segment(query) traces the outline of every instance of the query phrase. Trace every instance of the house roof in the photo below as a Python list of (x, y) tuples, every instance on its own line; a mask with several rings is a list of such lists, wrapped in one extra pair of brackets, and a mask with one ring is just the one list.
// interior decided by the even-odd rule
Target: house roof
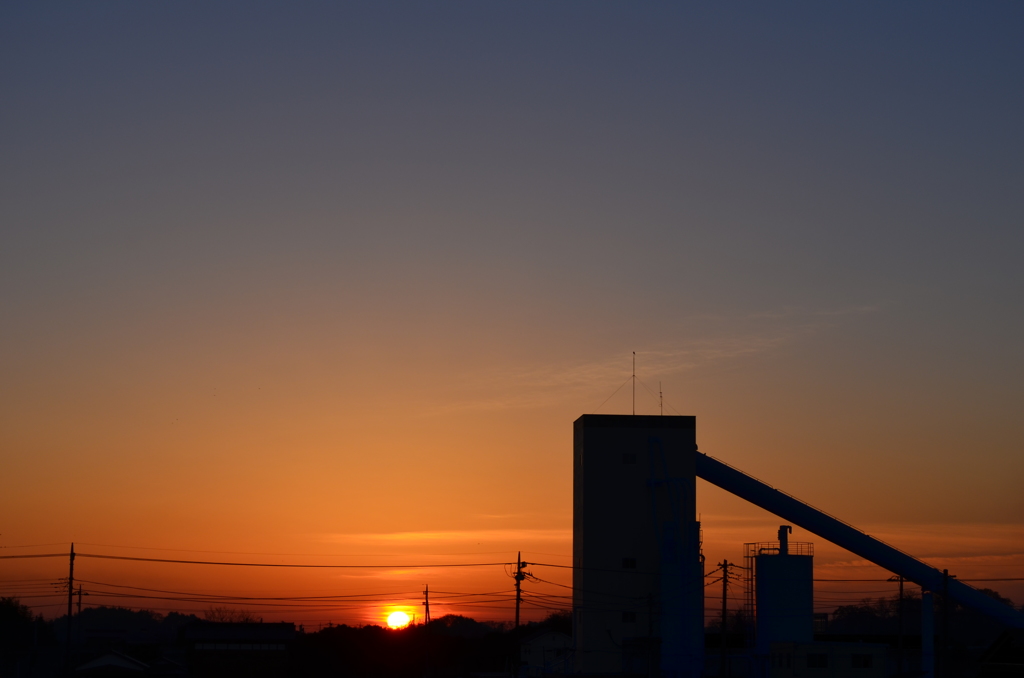
[(76, 672), (88, 672), (101, 669), (115, 668), (130, 672), (137, 672), (142, 673), (148, 670), (148, 665), (125, 654), (116, 651), (112, 651), (91, 661), (81, 665), (76, 668)]

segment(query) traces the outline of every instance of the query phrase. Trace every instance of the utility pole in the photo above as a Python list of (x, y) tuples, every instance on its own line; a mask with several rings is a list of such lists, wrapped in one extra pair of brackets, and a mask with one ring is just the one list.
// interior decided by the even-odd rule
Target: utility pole
[(719, 677), (726, 676), (728, 672), (727, 639), (727, 606), (728, 596), (729, 568), (732, 564), (725, 559), (720, 565), (723, 572), (722, 577), (723, 587), (722, 591), (721, 634), (721, 645), (720, 666)]
[[(424, 636), (424, 655), (425, 667), (424, 676), (428, 678), (431, 674), (430, 647), (430, 637), (429, 632)], [(429, 585), (425, 584), (424, 594), (425, 624), (428, 628), (431, 622), (429, 602)]]
[(635, 368), (635, 350), (632, 353), (632, 413), (635, 417), (635, 385), (636, 381)]
[(663, 411), (663, 395), (662, 384), (659, 380), (659, 404), (660, 416), (663, 416), (664, 412)]
[(517, 564), (515, 578), (516, 599), (515, 614), (515, 628), (518, 628), (520, 624), (521, 588), (521, 583), (525, 578), (527, 574), (523, 572), (523, 568), (527, 564), (521, 560), (521, 552), (517, 552)]
[(897, 640), (897, 676), (902, 676), (903, 672), (903, 645), (904, 623), (904, 578), (900, 575), (895, 575), (886, 580), (890, 582), (898, 582), (898, 602), (897, 615), (898, 619)]
[(74, 545), (72, 542), (70, 550), (69, 561), (68, 595), (67, 610), (66, 645), (65, 670), (69, 676), (71, 673), (71, 654), (72, 632), (72, 615), (74, 591), (74, 562), (75, 558)]
[(903, 644), (904, 622), (904, 579), (901, 574), (898, 578), (899, 586), (898, 613), (898, 645), (897, 649), (898, 665), (898, 675), (902, 676), (904, 668), (903, 663)]
[(948, 584), (949, 578), (948, 569), (943, 569), (943, 576), (942, 607), (942, 644), (940, 649), (941, 661), (939, 667), (939, 674), (944, 678), (950, 675), (949, 666), (950, 645), (949, 626), (949, 618), (950, 610), (948, 588)]

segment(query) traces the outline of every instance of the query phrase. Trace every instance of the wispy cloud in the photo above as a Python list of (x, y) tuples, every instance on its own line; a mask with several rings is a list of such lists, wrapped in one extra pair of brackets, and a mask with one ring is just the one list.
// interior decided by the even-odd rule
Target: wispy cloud
[(756, 312), (747, 315), (748, 318), (793, 319), (804, 319), (811, 320), (823, 318), (836, 318), (847, 316), (863, 315), (876, 312), (881, 309), (881, 305), (870, 305), (866, 304), (832, 309), (806, 309), (798, 307), (783, 307), (779, 309)]
[[(679, 323), (679, 334), (685, 334), (687, 338), (659, 345), (644, 347), (636, 351), (638, 363), (642, 368), (639, 376), (656, 374), (664, 377), (728, 361), (743, 359), (767, 353), (839, 323), (842, 319), (873, 313), (879, 310), (878, 306), (863, 305), (842, 308), (813, 310), (789, 307), (737, 316), (713, 315), (690, 317)], [(466, 375), (460, 390), (477, 393), (464, 399), (451, 401), (440, 407), (445, 411), (472, 409), (494, 409), (547, 406), (570, 398), (576, 400), (587, 397), (583, 393), (608, 391), (630, 376), (628, 362), (621, 353), (583, 362), (497, 368)], [(486, 387), (486, 394), (478, 392)]]
[(361, 545), (372, 544), (409, 545), (458, 544), (511, 544), (531, 542), (571, 541), (572, 533), (570, 529), (531, 529), (518, 528), (510, 529), (458, 530), (336, 534), (326, 535), (324, 540), (334, 543)]

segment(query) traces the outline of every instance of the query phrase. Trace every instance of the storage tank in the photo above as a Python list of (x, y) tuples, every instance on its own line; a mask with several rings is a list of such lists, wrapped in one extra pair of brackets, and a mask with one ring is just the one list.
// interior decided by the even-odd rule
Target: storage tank
[(792, 530), (792, 526), (784, 525), (779, 528), (778, 541), (747, 544), (748, 567), (753, 565), (756, 625), (756, 654), (764, 656), (770, 652), (771, 644), (778, 642), (808, 643), (813, 641), (813, 544), (805, 542), (790, 542), (788, 537)]

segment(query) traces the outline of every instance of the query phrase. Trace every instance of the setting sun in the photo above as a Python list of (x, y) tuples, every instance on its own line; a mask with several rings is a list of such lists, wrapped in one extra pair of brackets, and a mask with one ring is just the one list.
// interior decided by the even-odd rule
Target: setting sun
[(408, 625), (410, 621), (409, 617), (405, 612), (399, 611), (395, 611), (390, 614), (387, 619), (387, 623), (390, 628), (395, 629), (404, 627)]

